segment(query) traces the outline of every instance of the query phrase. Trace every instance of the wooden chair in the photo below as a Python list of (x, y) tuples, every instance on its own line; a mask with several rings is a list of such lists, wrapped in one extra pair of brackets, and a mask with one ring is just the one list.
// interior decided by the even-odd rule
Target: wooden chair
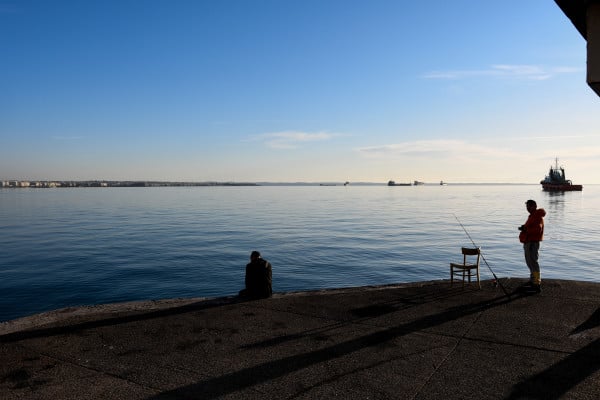
[[(463, 257), (463, 263), (450, 263), (451, 281), (451, 286), (453, 285), (454, 277), (455, 275), (462, 276), (462, 286), (465, 287), (465, 277), (468, 277), (469, 284), (471, 284), (471, 277), (476, 275), (477, 281), (477, 285), (479, 289), (481, 288), (480, 281), (480, 276), (479, 269), (481, 252), (479, 247), (471, 248), (462, 247), (461, 250)], [(476, 256), (476, 262), (467, 262), (469, 261), (473, 261)]]

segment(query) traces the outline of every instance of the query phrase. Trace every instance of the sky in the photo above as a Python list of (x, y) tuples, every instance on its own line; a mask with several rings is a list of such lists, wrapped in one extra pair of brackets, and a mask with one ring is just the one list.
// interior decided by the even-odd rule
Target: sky
[(457, 1), (353, 0), (154, 0), (52, 1), (0, 0), (0, 180), (129, 180), (255, 182), (408, 182), (413, 181), (462, 183), (538, 183), (558, 157), (569, 178), (580, 184), (600, 183), (600, 99), (586, 84), (586, 42), (553, 0)]

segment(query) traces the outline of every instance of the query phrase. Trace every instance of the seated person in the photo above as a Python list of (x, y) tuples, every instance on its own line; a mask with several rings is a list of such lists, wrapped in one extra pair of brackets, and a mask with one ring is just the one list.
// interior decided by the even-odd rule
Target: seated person
[(267, 260), (263, 259), (258, 251), (252, 251), (250, 258), (251, 262), (246, 265), (245, 288), (239, 292), (239, 296), (254, 298), (269, 298), (272, 294), (272, 266)]

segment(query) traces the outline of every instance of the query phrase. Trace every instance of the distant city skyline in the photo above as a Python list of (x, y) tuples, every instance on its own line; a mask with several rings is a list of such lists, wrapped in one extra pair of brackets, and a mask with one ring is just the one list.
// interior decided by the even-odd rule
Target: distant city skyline
[(387, 0), (361, 1), (224, 0), (220, 1), (85, 1), (0, 0), (0, 180), (69, 180), (231, 182), (365, 182), (408, 181), (478, 183), (539, 183), (557, 156), (569, 179), (582, 184), (600, 183), (599, 97), (586, 85), (586, 42), (553, 0), (482, 2), (473, 0), (413, 2)]

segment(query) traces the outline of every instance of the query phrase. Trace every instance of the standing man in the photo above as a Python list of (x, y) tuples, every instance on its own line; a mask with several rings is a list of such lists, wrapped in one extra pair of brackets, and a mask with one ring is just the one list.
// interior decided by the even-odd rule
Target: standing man
[(263, 259), (258, 251), (252, 251), (250, 258), (250, 263), (246, 264), (245, 284), (245, 288), (239, 292), (239, 296), (254, 298), (267, 298), (272, 296), (272, 266), (267, 260)]
[(529, 216), (525, 224), (519, 227), (520, 232), (519, 237), (520, 242), (523, 243), (524, 249), (525, 260), (530, 272), (530, 280), (529, 284), (537, 293), (541, 292), (541, 277), (538, 259), (540, 243), (543, 239), (544, 225), (543, 217), (547, 214), (543, 208), (537, 209), (537, 203), (533, 200), (527, 200), (525, 204), (528, 212)]

